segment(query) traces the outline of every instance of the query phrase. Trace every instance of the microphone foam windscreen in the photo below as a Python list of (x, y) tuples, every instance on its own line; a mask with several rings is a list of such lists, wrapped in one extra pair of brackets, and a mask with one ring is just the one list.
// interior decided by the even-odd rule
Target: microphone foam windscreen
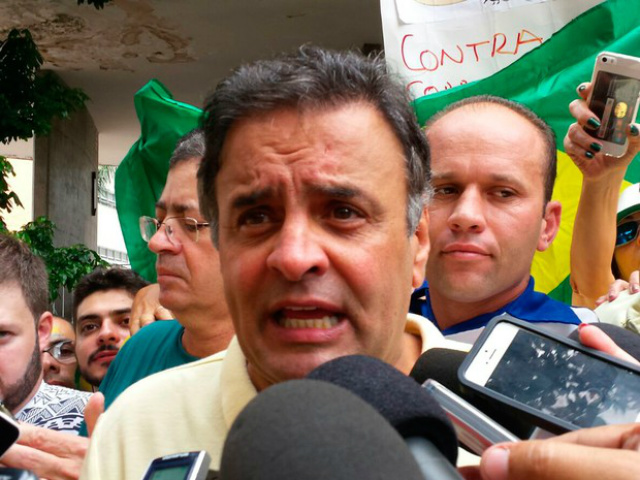
[(346, 480), (361, 479), (388, 480), (394, 478), (406, 480), (423, 480), (416, 462), (401, 437), (371, 406), (344, 389), (327, 383), (309, 380), (293, 380), (270, 387), (253, 399), (237, 417), (230, 430), (223, 449), (220, 470), (220, 480)]
[(459, 368), (468, 353), (456, 350), (437, 348), (433, 348), (422, 354), (414, 366), (410, 373), (411, 377), (421, 384), (430, 379), (436, 380), (443, 385), (454, 392), (459, 390), (459, 382), (457, 374)]
[(416, 436), (425, 438), (432, 442), (454, 466), (457, 458), (457, 439), (452, 425), (445, 413), (437, 402), (431, 395), (413, 380), (383, 361), (370, 357), (359, 355), (351, 355), (337, 358), (318, 367), (309, 374), (307, 378), (326, 381), (345, 388), (354, 393), (371, 405), (405, 438)]
[[(636, 359), (640, 361), (640, 335), (621, 327), (606, 323), (594, 323), (590, 325), (598, 327), (603, 331), (620, 347)], [(569, 336), (569, 338), (579, 342), (579, 330), (575, 329)]]

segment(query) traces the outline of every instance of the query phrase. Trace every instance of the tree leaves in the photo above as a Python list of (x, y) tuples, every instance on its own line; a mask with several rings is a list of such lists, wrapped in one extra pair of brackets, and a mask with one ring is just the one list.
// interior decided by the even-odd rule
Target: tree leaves
[(0, 142), (5, 143), (19, 139), (25, 140), (36, 135), (47, 135), (51, 129), (51, 124), (54, 118), (66, 118), (72, 112), (82, 108), (88, 97), (82, 90), (69, 88), (63, 84), (53, 72), (40, 72), (43, 60), (28, 30), (12, 29), (5, 40), (0, 42), (0, 113)]

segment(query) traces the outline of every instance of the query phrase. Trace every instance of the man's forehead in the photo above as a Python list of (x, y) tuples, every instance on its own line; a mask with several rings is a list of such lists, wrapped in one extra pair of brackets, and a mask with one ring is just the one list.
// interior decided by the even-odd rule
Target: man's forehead
[(78, 306), (78, 314), (79, 316), (84, 312), (91, 310), (99, 309), (108, 312), (108, 311), (117, 310), (125, 308), (130, 308), (133, 303), (134, 295), (125, 289), (123, 288), (111, 288), (113, 289), (101, 290), (92, 293), (83, 299)]

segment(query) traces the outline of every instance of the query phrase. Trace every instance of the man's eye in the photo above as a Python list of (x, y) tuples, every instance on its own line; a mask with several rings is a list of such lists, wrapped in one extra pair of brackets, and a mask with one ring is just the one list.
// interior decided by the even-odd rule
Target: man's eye
[(515, 195), (515, 192), (509, 189), (499, 189), (498, 191), (497, 189), (496, 195), (502, 198), (507, 198), (511, 197)]
[(243, 214), (239, 219), (239, 225), (253, 226), (262, 225), (268, 223), (271, 219), (268, 213), (264, 211), (260, 210), (250, 211)]
[(68, 343), (61, 346), (60, 351), (63, 356), (70, 356), (74, 354), (74, 348), (73, 344)]
[(443, 196), (452, 195), (456, 193), (456, 188), (451, 186), (441, 186), (443, 187), (438, 187), (434, 188), (434, 195), (439, 196)]
[(340, 206), (333, 209), (332, 214), (333, 218), (340, 220), (347, 220), (351, 219), (355, 217), (359, 217), (361, 216), (358, 211), (348, 206)]
[(97, 324), (93, 323), (82, 324), (80, 331), (84, 334), (87, 334), (97, 329), (98, 328)]
[(121, 323), (123, 325), (128, 326), (130, 322), (130, 319), (131, 318), (127, 317), (123, 319)]

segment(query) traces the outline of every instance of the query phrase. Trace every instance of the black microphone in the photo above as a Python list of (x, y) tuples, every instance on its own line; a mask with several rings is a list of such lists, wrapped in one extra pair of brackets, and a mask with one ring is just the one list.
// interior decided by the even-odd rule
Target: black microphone
[(338, 358), (319, 366), (309, 374), (306, 378), (326, 381), (345, 388), (354, 393), (371, 405), (392, 425), (405, 440), (421, 469), (425, 480), (462, 479), (455, 467), (457, 456), (457, 439), (452, 425), (445, 413), (435, 400), (413, 380), (381, 360), (361, 355), (352, 355)]
[(467, 354), (461, 351), (439, 348), (433, 348), (423, 353), (418, 360), (409, 375), (421, 385), (428, 379), (434, 379), (465, 400), (521, 439), (528, 439), (536, 427), (523, 418), (520, 413), (501, 403), (478, 395), (462, 386), (458, 378), (458, 370)]
[(220, 480), (352, 480), (357, 479), (390, 480), (423, 480), (420, 470), (401, 437), (372, 407), (345, 389), (323, 382), (308, 380), (293, 380), (270, 387), (254, 398), (237, 417), (230, 430), (223, 448), (220, 470)]
[[(600, 323), (592, 323), (591, 325), (601, 329), (603, 331), (621, 348), (631, 355), (631, 356), (640, 361), (640, 335), (619, 326), (602, 322)], [(579, 332), (577, 328), (567, 337), (579, 342)]]

